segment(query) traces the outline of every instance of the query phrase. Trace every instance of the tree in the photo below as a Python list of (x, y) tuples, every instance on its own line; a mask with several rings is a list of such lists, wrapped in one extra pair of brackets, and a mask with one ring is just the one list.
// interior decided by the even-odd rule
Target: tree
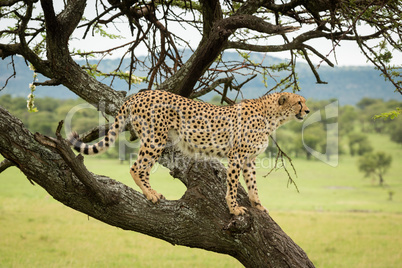
[(402, 127), (401, 120), (395, 120), (397, 121), (393, 124), (393, 128), (390, 131), (390, 136), (391, 140), (397, 143), (402, 144)]
[(368, 136), (362, 133), (357, 133), (353, 132), (355, 133), (351, 133), (348, 135), (349, 139), (349, 151), (351, 155), (352, 156), (356, 155), (354, 154), (361, 155), (373, 151), (373, 147), (371, 145), (369, 139), (368, 141)]
[[(326, 134), (321, 123), (316, 123), (306, 128), (303, 133), (303, 142), (304, 142), (303, 146), (306, 145), (310, 148), (315, 151), (321, 151), (322, 147), (325, 142)], [(308, 160), (312, 160), (311, 156), (312, 156), (311, 152), (310, 152), (306, 150), (306, 156)]]
[(355, 122), (358, 118), (358, 114), (353, 106), (347, 105), (340, 109), (339, 123), (340, 127), (340, 132), (343, 134), (348, 134), (354, 130)]
[[(149, 89), (158, 88), (195, 99), (212, 91), (221, 95), (221, 101), (231, 104), (235, 101), (226, 94), (231, 90), (240, 94), (242, 86), (258, 74), (262, 75), (271, 89), (299, 89), (295, 69), (297, 59), (301, 58), (307, 61), (318, 83), (323, 83), (313, 62), (313, 56), (333, 67), (331, 59), (307, 42), (319, 38), (329, 40), (331, 52), (343, 41), (355, 41), (367, 57), (401, 93), (400, 68), (391, 65), (392, 50), (400, 50), (400, 6), (398, 1), (304, 1), (294, 0), (285, 2), (265, 1), (135, 1), (115, 0), (88, 2), (84, 0), (58, 1), (58, 6), (50, 0), (13, 0), (0, 2), (1, 37), (0, 56), (8, 61), (12, 73), (4, 82), (3, 88), (14, 75), (13, 58), (21, 55), (32, 67), (35, 77), (38, 72), (49, 79), (45, 81), (33, 81), (28, 105), (34, 111), (34, 87), (63, 85), (100, 111), (112, 116), (116, 115), (128, 92), (113, 90), (113, 81), (119, 78), (128, 82), (128, 91), (134, 83), (145, 83)], [(56, 139), (28, 131), (18, 118), (0, 107), (0, 152), (6, 160), (1, 163), (0, 171), (13, 165), (20, 169), (31, 182), (37, 183), (56, 199), (66, 205), (113, 226), (144, 233), (177, 244), (206, 249), (231, 255), (248, 267), (312, 267), (313, 265), (302, 250), (289, 238), (269, 216), (250, 209), (245, 217), (230, 217), (224, 202), (225, 186), (223, 182), (224, 170), (222, 164), (212, 161), (203, 162), (189, 159), (172, 150), (166, 150), (160, 162), (187, 186), (186, 194), (179, 201), (163, 201), (155, 207), (136, 191), (107, 177), (91, 174), (85, 167), (80, 156), (76, 157), (61, 137), (59, 124)], [(72, 40), (78, 38), (84, 39), (92, 34), (118, 42), (121, 36), (109, 29), (123, 29), (122, 25), (129, 28), (130, 41), (90, 52), (69, 46)], [(267, 52), (289, 51), (289, 62), (268, 66), (252, 60), (250, 52)], [(112, 71), (102, 70), (102, 59), (110, 53), (114, 53), (120, 49), (125, 50), (119, 63)], [(174, 31), (172, 25), (199, 30), (200, 41), (194, 48), (185, 37), (185, 31)], [(243, 58), (240, 62), (224, 61), (223, 51), (236, 48)], [(239, 189), (239, 204), (250, 207), (244, 189)], [(85, 142), (96, 139), (99, 133), (98, 128), (83, 137)], [(149, 52), (145, 60), (137, 56), (140, 46), (146, 47)], [(278, 82), (272, 72), (281, 70), (287, 72)], [(80, 67), (75, 61), (76, 56), (87, 59), (87, 63)], [(361, 34), (361, 24), (366, 25), (372, 30), (367, 34)], [(241, 73), (245, 79), (238, 81), (232, 77), (232, 73)], [(278, 41), (275, 45), (266, 41), (274, 38)], [(83, 14), (87, 10), (94, 10), (95, 14)], [(95, 78), (104, 78), (108, 84), (100, 82)], [(193, 51), (189, 57), (184, 49)], [(89, 59), (94, 56), (98, 59), (94, 62)], [(75, 34), (82, 29), (82, 36)], [(145, 76), (138, 74), (145, 69)]]
[(387, 171), (391, 165), (392, 161), (392, 156), (383, 152), (378, 152), (374, 153), (368, 153), (363, 156), (359, 158), (358, 165), (359, 170), (364, 173), (366, 177), (371, 176), (378, 176), (379, 180), (379, 186), (383, 186), (384, 181), (383, 176)]

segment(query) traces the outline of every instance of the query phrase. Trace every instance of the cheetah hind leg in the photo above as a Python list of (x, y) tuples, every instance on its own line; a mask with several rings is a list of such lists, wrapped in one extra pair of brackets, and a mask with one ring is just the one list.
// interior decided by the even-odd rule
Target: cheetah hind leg
[(153, 203), (157, 203), (161, 199), (165, 199), (163, 195), (151, 188), (149, 181), (150, 172), (154, 163), (155, 163), (157, 158), (155, 156), (151, 157), (150, 155), (143, 154), (140, 149), (137, 160), (130, 169), (130, 173), (135, 182), (139, 187), (142, 191), (145, 197)]
[(245, 207), (239, 206), (236, 199), (237, 195), (238, 185), (238, 178), (240, 174), (240, 170), (239, 166), (236, 161), (229, 159), (229, 162), (227, 172), (227, 187), (226, 200), (230, 213), (237, 216), (239, 215), (243, 215), (245, 214), (247, 210)]
[(255, 163), (254, 159), (250, 161), (246, 161), (246, 162), (243, 168), (243, 174), (244, 180), (246, 183), (248, 190), (249, 199), (252, 206), (253, 207), (263, 212), (268, 213), (268, 209), (261, 205), (261, 202), (258, 195), (258, 192), (256, 178)]

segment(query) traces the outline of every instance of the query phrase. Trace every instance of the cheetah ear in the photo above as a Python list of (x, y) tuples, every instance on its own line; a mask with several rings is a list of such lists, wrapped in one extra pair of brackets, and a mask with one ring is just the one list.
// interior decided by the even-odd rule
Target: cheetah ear
[(288, 96), (284, 95), (280, 96), (280, 97), (278, 101), (278, 104), (281, 105), (283, 105), (286, 101), (288, 98)]

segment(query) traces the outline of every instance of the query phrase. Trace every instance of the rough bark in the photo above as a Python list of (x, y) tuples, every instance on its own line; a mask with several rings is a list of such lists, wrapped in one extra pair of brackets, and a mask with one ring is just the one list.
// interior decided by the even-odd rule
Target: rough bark
[(171, 146), (166, 149), (159, 162), (171, 170), (171, 174), (180, 180), (187, 186), (187, 190), (180, 200), (163, 200), (155, 205), (148, 201), (142, 194), (123, 184), (110, 178), (90, 173), (82, 163), (82, 159), (74, 155), (64, 140), (48, 138), (39, 134), (31, 134), (19, 120), (0, 107), (0, 151), (3, 156), (13, 162), (27, 177), (31, 181), (41, 186), (52, 196), (63, 204), (113, 226), (142, 233), (165, 240), (173, 244), (195, 247), (230, 255), (236, 258), (246, 267), (314, 267), (303, 250), (294, 243), (268, 215), (250, 207), (245, 190), (239, 188), (239, 203), (249, 208), (246, 216), (233, 217), (229, 214), (225, 200), (225, 168), (217, 161), (194, 160), (183, 156)]

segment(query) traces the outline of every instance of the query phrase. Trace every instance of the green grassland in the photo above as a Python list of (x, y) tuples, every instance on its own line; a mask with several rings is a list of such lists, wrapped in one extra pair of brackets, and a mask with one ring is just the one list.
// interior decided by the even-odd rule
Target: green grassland
[[(317, 267), (401, 267), (402, 255), (402, 167), (402, 147), (391, 142), (385, 136), (369, 135), (375, 150), (384, 150), (393, 155), (392, 167), (384, 177), (386, 186), (379, 188), (377, 180), (363, 177), (356, 167), (357, 158), (353, 158), (348, 155), (341, 155), (336, 168), (316, 160), (293, 159), (298, 176), (295, 180), (300, 191), (298, 194), (293, 185), (287, 186), (287, 176), (283, 169), (271, 173), (267, 178), (262, 177), (269, 171), (269, 166), (273, 164), (272, 159), (262, 159), (265, 168), (259, 168), (257, 174), (260, 194), (263, 204), (270, 210), (270, 214), (293, 240), (303, 248)], [(0, 267), (212, 267), (243, 267), (234, 259), (224, 255), (178, 246), (173, 246), (166, 242), (136, 233), (121, 230), (107, 225), (63, 205), (54, 200), (40, 186), (32, 186), (19, 170), (13, 167), (0, 174)], [(129, 163), (95, 157), (86, 157), (85, 162), (90, 170), (99, 174), (108, 175), (137, 189), (128, 172)], [(167, 170), (160, 166), (156, 166), (151, 177), (151, 182), (155, 189), (162, 193), (169, 199), (179, 199), (186, 189), (181, 182), (170, 177)], [(393, 201), (389, 200), (389, 191), (394, 192)]]

